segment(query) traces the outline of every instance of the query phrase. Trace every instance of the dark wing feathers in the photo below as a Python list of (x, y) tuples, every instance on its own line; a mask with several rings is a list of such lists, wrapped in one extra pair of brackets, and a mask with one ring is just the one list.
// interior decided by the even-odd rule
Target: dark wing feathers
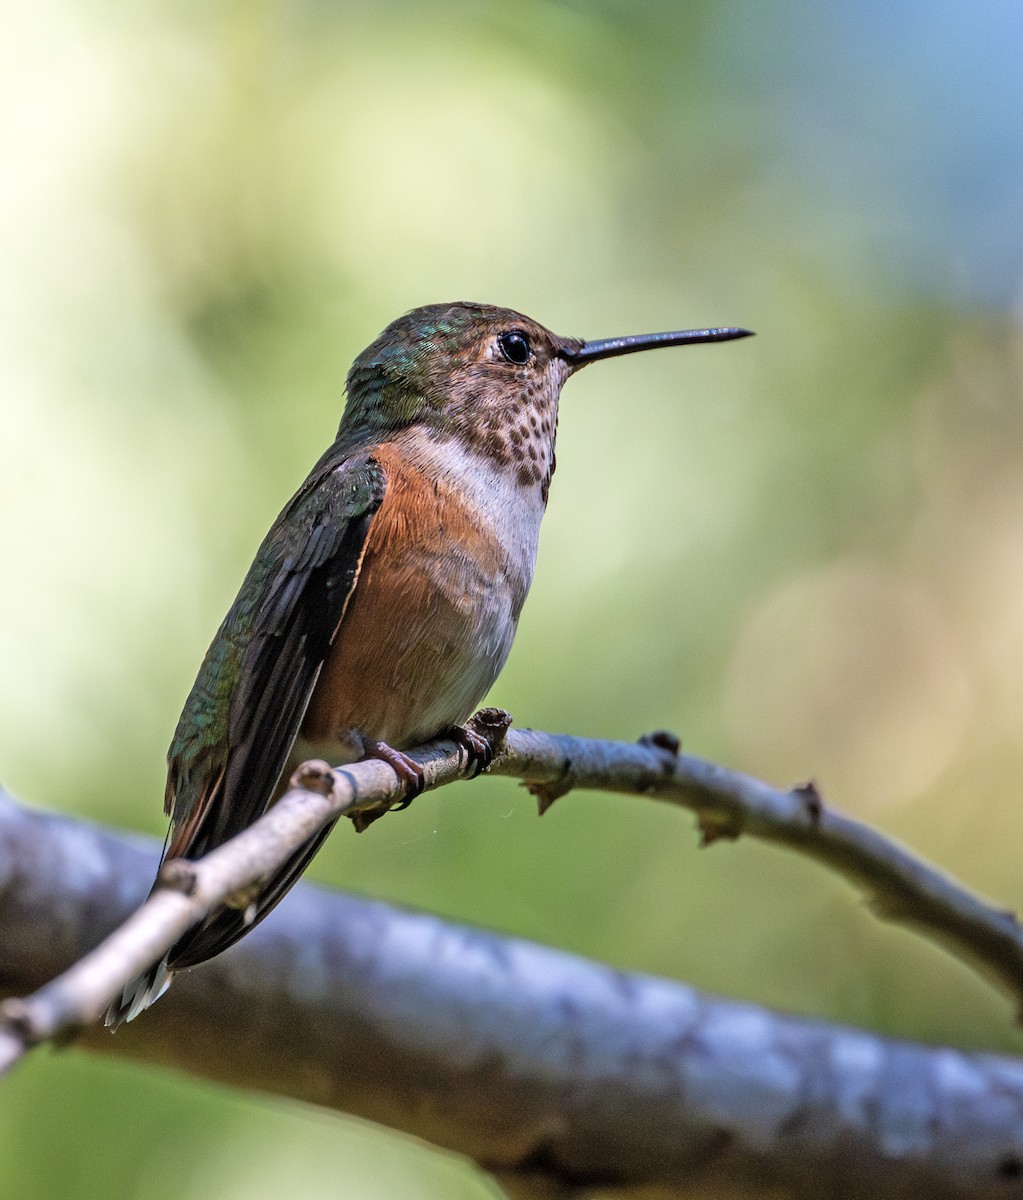
[[(230, 684), (229, 716), (218, 740), (189, 743), (190, 698), (172, 748), (170, 770), (175, 826), (167, 856), (197, 858), (252, 824), (268, 808), (299, 729), (320, 671), (337, 631), (359, 572), (372, 517), (382, 500), (385, 481), (381, 467), (370, 457), (331, 466), (329, 458), (283, 512), (261, 546), (235, 606), (213, 644), (222, 648), (219, 661), (212, 647), (193, 690), (203, 701), (226, 690), (222, 679), (204, 679), (204, 672), (221, 672)], [(233, 908), (220, 909), (184, 936), (172, 950), (167, 964), (173, 969), (203, 961), (230, 945), (273, 907), (297, 878), (326, 835), (328, 827), (303, 846), (262, 889), (256, 901), (255, 919)], [(192, 787), (194, 796), (182, 796), (181, 786)]]

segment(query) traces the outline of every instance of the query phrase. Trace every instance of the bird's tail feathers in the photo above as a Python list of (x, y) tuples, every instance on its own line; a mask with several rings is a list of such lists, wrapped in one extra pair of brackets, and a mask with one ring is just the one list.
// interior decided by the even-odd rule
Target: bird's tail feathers
[(129, 981), (123, 989), (120, 997), (112, 1002), (105, 1016), (105, 1025), (115, 1031), (121, 1024), (131, 1021), (163, 995), (170, 985), (174, 974), (168, 969), (166, 956), (145, 972)]

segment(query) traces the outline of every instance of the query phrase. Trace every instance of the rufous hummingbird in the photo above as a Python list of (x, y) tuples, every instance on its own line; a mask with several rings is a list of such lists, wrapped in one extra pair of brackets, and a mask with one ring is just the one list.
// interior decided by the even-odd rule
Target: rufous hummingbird
[[(482, 768), (489, 760), (489, 747), (461, 727), (488, 691), (508, 656), (534, 570), (540, 526), (553, 473), (559, 394), (569, 376), (592, 361), (657, 347), (730, 340), (749, 335), (739, 328), (698, 329), (587, 342), (559, 337), (523, 314), (489, 305), (450, 302), (417, 308), (391, 324), (354, 362), (347, 379), (347, 403), (335, 440), (272, 525), (201, 665), (169, 748), (165, 808), (172, 821), (163, 859), (200, 857), (249, 826), (276, 800), (295, 765), (314, 756), (338, 763), (379, 756), (391, 764), (406, 783), (406, 803), (423, 785), (419, 766), (402, 751), (443, 734), (458, 736)], [(218, 908), (184, 935), (161, 962), (128, 984), (106, 1016), (110, 1026), (132, 1018), (162, 993), (172, 973), (205, 961), (231, 945), (272, 909), (299, 877), (329, 831), (330, 824), (315, 835), (245, 903)]]

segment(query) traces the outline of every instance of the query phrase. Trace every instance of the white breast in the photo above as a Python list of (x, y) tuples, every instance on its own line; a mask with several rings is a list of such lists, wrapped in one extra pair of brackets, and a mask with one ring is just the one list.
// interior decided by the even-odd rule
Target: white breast
[(409, 443), (407, 450), (410, 457), (428, 477), (443, 479), (464, 496), (468, 506), (479, 514), (479, 520), (486, 533), (505, 549), (508, 581), (513, 598), (514, 619), (518, 616), (532, 580), (537, 553), (540, 527), (546, 505), (539, 486), (520, 484), (514, 466), (502, 467), (489, 458), (453, 439), (437, 442), (422, 439)]

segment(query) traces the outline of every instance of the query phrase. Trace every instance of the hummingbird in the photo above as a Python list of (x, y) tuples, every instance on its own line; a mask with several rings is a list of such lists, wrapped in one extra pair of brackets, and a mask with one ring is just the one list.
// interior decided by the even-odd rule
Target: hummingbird
[[(203, 661), (169, 746), (165, 809), (171, 822), (162, 860), (199, 858), (251, 825), (281, 795), (294, 767), (313, 757), (341, 764), (375, 756), (390, 763), (405, 786), (402, 808), (423, 788), (421, 769), (404, 751), (440, 735), (455, 736), (480, 770), (490, 763), (491, 747), (463, 725), (490, 688), (507, 658), (534, 571), (539, 532), (554, 468), (559, 391), (570, 376), (591, 362), (654, 348), (743, 338), (751, 331), (738, 328), (707, 328), (588, 341), (559, 336), (518, 312), (485, 304), (456, 302), (418, 307), (390, 324), (355, 361), (346, 380), (347, 401), (335, 439), (272, 525)], [(185, 934), (162, 960), (128, 984), (106, 1014), (111, 1027), (131, 1019), (163, 993), (174, 973), (218, 955), (264, 918), (294, 884), (333, 827), (329, 824), (311, 838), (251, 894), (214, 911)], [(356, 828), (367, 826), (377, 814), (360, 814)]]

